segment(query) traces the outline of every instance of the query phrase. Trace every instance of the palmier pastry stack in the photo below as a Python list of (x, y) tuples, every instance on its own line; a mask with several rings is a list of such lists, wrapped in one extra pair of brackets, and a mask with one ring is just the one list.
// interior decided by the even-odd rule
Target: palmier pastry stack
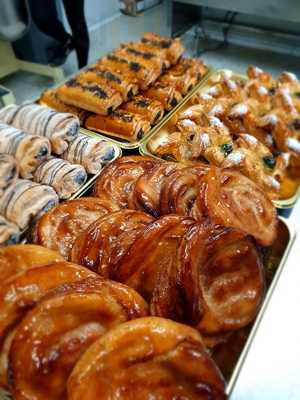
[[(48, 399), (74, 399), (80, 397), (86, 399), (110, 399), (116, 395), (125, 400), (131, 398), (133, 387), (141, 399), (150, 395), (154, 398), (184, 396), (193, 399), (225, 399), (225, 382), (218, 368), (208, 354), (201, 336), (195, 329), (163, 318), (149, 317), (147, 304), (134, 290), (120, 283), (102, 279), (94, 273), (81, 266), (61, 261), (59, 255), (53, 251), (34, 245), (17, 245), (0, 250), (0, 275), (2, 279), (2, 287), (0, 291), (0, 344), (1, 348), (0, 383), (2, 387), (8, 389), (16, 400), (25, 398)], [(16, 291), (14, 296), (8, 296), (13, 287)], [(34, 285), (35, 291), (29, 291)]]

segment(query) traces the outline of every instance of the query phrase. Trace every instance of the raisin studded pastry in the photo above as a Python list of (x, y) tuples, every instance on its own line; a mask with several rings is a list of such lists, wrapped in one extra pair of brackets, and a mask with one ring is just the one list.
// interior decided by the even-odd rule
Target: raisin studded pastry
[(99, 114), (105, 115), (119, 106), (122, 102), (122, 97), (119, 92), (107, 85), (104, 86), (92, 81), (81, 82), (75, 78), (66, 82), (65, 84), (58, 88), (58, 93), (60, 97), (65, 103)]
[(109, 70), (102, 69), (96, 66), (90, 68), (79, 75), (77, 75), (76, 79), (83, 83), (88, 82), (94, 82), (104, 87), (108, 86), (111, 87), (121, 94), (123, 101), (127, 101), (131, 99), (138, 91), (138, 87), (136, 83), (133, 83), (129, 78), (129, 80), (114, 72), (110, 72)]
[(39, 100), (40, 105), (44, 105), (53, 109), (56, 111), (64, 113), (69, 113), (74, 115), (78, 117), (81, 125), (84, 125), (84, 122), (86, 118), (89, 114), (89, 112), (82, 109), (65, 103), (61, 100), (57, 89), (48, 89), (44, 91), (43, 91)]
[(49, 141), (47, 138), (43, 138), (36, 135), (31, 135), (13, 127), (0, 122), (0, 153), (5, 153), (14, 156), (18, 164), (20, 176), (23, 178), (32, 178), (34, 172), (41, 163), (49, 157), (51, 150), (51, 146)]
[[(12, 156), (8, 154), (0, 154), (0, 196), (2, 195), (4, 190), (11, 185), (15, 183), (18, 177), (19, 173), (19, 168), (15, 158)], [(1, 143), (1, 138), (0, 141)]]
[(145, 33), (141, 39), (142, 43), (146, 44), (152, 47), (155, 53), (155, 49), (164, 50), (166, 54), (166, 58), (170, 61), (171, 64), (176, 64), (182, 55), (184, 51), (184, 49), (179, 38), (173, 39), (163, 37), (155, 33)]
[(97, 66), (119, 73), (131, 80), (136, 81), (140, 89), (146, 89), (156, 80), (158, 76), (156, 71), (152, 69), (148, 69), (138, 62), (131, 61), (126, 58), (117, 56), (113, 54), (110, 54), (105, 57), (97, 61)]
[(150, 122), (144, 118), (140, 115), (131, 113), (120, 109), (110, 112), (108, 116), (100, 115), (92, 115), (86, 119), (86, 126), (88, 129), (106, 133), (112, 136), (119, 137), (126, 140), (131, 141), (136, 141), (142, 139), (144, 135), (150, 131), (151, 127)]
[[(1, 253), (1, 247), (4, 246), (9, 246), (18, 243), (20, 235), (20, 231), (18, 227), (18, 226), (13, 223), (10, 222), (1, 215), (0, 216), (0, 255)], [(7, 268), (6, 264), (5, 266), (5, 270)], [(1, 255), (0, 257), (0, 263), (1, 261)]]
[(0, 249), (0, 277), (2, 284), (14, 276), (22, 272), (32, 268), (60, 261), (63, 261), (63, 257), (58, 253), (50, 249), (40, 246), (32, 244), (18, 244), (4, 247)]
[(45, 106), (29, 103), (24, 103), (23, 105), (17, 106), (8, 106), (0, 111), (0, 120), (15, 127), (33, 135), (43, 136), (48, 138), (50, 140), (53, 152), (57, 154), (61, 154), (66, 150), (68, 143), (74, 140), (78, 134), (80, 125), (77, 117), (68, 113), (59, 113)]
[(119, 149), (114, 145), (108, 141), (104, 140), (100, 140), (80, 134), (73, 142), (69, 144), (68, 149), (62, 154), (62, 158), (70, 162), (70, 163), (79, 164), (83, 166), (89, 174), (96, 174), (100, 171), (104, 165), (116, 158), (119, 154)]
[(120, 106), (120, 109), (136, 114), (140, 115), (149, 121), (152, 126), (157, 123), (163, 118), (164, 112), (164, 108), (161, 102), (139, 95), (136, 95), (131, 101), (124, 103)]
[(119, 400), (125, 400), (135, 398), (139, 400), (150, 399), (176, 399), (202, 400), (207, 399), (222, 400), (226, 399), (225, 390), (225, 384), (221, 374), (206, 350), (200, 334), (194, 329), (172, 321), (155, 317), (146, 317), (124, 323), (112, 329), (95, 342), (79, 360), (67, 382), (68, 400), (91, 400), (98, 399), (109, 400), (114, 398), (117, 392)]
[(163, 71), (170, 67), (170, 62), (167, 57), (165, 52), (158, 48), (155, 49), (147, 44), (140, 41), (141, 42), (130, 42), (124, 45), (121, 45), (121, 48), (126, 50), (130, 56), (131, 55), (141, 56), (145, 59), (150, 60), (154, 62), (155, 61), (159, 67)]
[(40, 218), (35, 226), (32, 234), (34, 243), (39, 244), (49, 249), (57, 250), (65, 259), (69, 259), (72, 248), (77, 237), (95, 221), (106, 214), (119, 210), (115, 203), (92, 197), (85, 197), (78, 199), (70, 200), (55, 207)]
[(50, 186), (42, 185), (23, 179), (18, 179), (16, 184), (6, 189), (3, 195), (0, 199), (0, 214), (2, 215), (10, 221), (16, 224), (21, 230), (27, 227), (33, 218), (39, 217), (57, 204), (59, 200), (57, 194)]
[(159, 82), (155, 82), (150, 88), (142, 92), (142, 96), (161, 102), (163, 105), (165, 110), (168, 111), (172, 110), (180, 101), (182, 99), (182, 95), (173, 87), (166, 83)]
[(76, 164), (72, 164), (67, 161), (57, 158), (51, 158), (40, 165), (37, 169), (34, 174), (33, 180), (38, 183), (50, 186), (54, 188), (60, 199), (66, 199), (72, 196), (85, 182), (87, 178), (87, 174), (83, 166)]
[[(75, 364), (89, 347), (106, 332), (122, 323), (133, 319), (147, 316), (147, 306), (144, 300), (133, 290), (122, 284), (98, 278), (90, 278), (70, 284), (66, 284), (54, 291), (54, 295), (50, 295), (40, 302), (38, 306), (27, 315), (17, 329), (11, 345), (9, 364), (12, 384), (12, 393), (18, 398), (19, 393), (31, 398), (59, 400), (67, 397), (66, 388), (67, 380)], [(53, 363), (52, 353), (60, 354)], [(49, 329), (42, 329), (47, 325)], [(27, 368), (23, 368), (26, 363)], [(51, 364), (51, 368), (46, 367)]]

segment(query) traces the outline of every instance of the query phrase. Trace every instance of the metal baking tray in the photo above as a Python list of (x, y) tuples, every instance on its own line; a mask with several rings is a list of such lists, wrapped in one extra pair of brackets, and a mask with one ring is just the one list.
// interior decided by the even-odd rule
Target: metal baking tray
[[(195, 90), (176, 107), (173, 112), (164, 119), (163, 123), (156, 127), (155, 131), (152, 133), (151, 137), (145, 137), (141, 142), (139, 148), (140, 154), (153, 157), (158, 159), (162, 159), (161, 158), (152, 153), (149, 148), (149, 142), (156, 136), (154, 135), (159, 135), (162, 129), (167, 127), (168, 121), (173, 117), (176, 112), (181, 111), (185, 106), (189, 106), (189, 101), (194, 94), (203, 92), (213, 84), (219, 81), (221, 72), (229, 71), (232, 72), (232, 71), (224, 69), (212, 71), (205, 80), (203, 80)], [(283, 199), (273, 200), (275, 207), (279, 209), (291, 209), (296, 203), (300, 195), (300, 176), (299, 179), (299, 183), (298, 187), (296, 191), (291, 197)], [(246, 81), (248, 78), (244, 75), (233, 73), (233, 79), (241, 80)]]
[[(222, 363), (218, 362), (216, 358), (216, 352), (211, 353), (214, 358), (226, 379), (227, 383), (226, 393), (230, 396), (238, 379), (242, 367), (246, 359), (248, 354), (251, 350), (251, 346), (254, 338), (259, 330), (259, 327), (266, 311), (285, 265), (292, 245), (296, 236), (296, 233), (294, 228), (289, 221), (279, 216), (279, 224), (278, 237), (274, 244), (263, 253), (263, 260), (266, 273), (267, 287), (266, 294), (263, 303), (254, 323), (246, 330), (245, 339), (240, 347), (230, 362), (226, 361)], [(12, 398), (8, 392), (0, 389), (0, 400), (12, 400)], [(226, 351), (230, 353), (230, 348), (227, 347)], [(227, 346), (227, 344), (225, 343), (220, 346)]]
[(209, 79), (212, 74), (213, 74), (214, 70), (211, 66), (207, 66), (207, 72), (202, 78), (198, 84), (189, 92), (185, 96), (171, 111), (167, 112), (165, 116), (154, 126), (151, 129), (143, 138), (137, 141), (131, 142), (124, 139), (118, 138), (111, 133), (103, 130), (99, 131), (95, 131), (82, 127), (81, 129), (83, 133), (89, 134), (93, 134), (99, 137), (104, 138), (109, 138), (109, 140), (124, 149), (134, 149), (140, 147), (141, 143), (151, 138), (151, 137), (159, 128), (163, 126), (168, 119), (181, 108), (181, 107), (186, 101), (188, 99), (199, 90), (200, 86)]

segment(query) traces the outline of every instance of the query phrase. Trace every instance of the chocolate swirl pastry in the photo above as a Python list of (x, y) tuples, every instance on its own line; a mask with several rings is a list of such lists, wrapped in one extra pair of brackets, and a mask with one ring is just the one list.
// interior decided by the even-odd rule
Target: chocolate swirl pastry
[(8, 154), (0, 154), (0, 196), (2, 195), (4, 190), (11, 185), (15, 183), (18, 177), (19, 172), (19, 168), (15, 158), (12, 156)]
[(72, 164), (67, 161), (57, 158), (53, 158), (47, 161), (46, 161), (39, 166), (35, 172), (33, 178), (35, 182), (43, 184), (48, 185), (54, 188), (60, 199), (66, 199), (72, 196), (85, 182), (87, 178), (87, 174), (83, 166), (75, 164)]
[[(88, 348), (105, 333), (124, 322), (147, 315), (147, 306), (143, 299), (133, 290), (122, 284), (99, 278), (88, 278), (88, 279), (70, 284), (66, 284), (54, 290), (54, 294), (48, 296), (38, 304), (36, 308), (29, 312), (17, 329), (11, 345), (9, 364), (12, 395), (17, 399), (20, 395), (32, 398), (57, 400), (67, 398), (66, 387), (67, 381), (76, 363)], [(44, 329), (45, 325), (49, 329)]]
[(69, 146), (67, 150), (63, 153), (62, 158), (72, 163), (80, 164), (85, 168), (88, 173), (92, 174), (96, 174), (101, 171), (103, 166), (117, 157), (119, 153), (119, 151), (117, 147), (108, 141), (100, 140), (82, 135), (79, 135)]
[(0, 122), (0, 152), (14, 156), (18, 164), (20, 175), (23, 178), (32, 178), (36, 169), (42, 162), (48, 158), (51, 152), (51, 148), (49, 140), (46, 138), (42, 138), (36, 135), (31, 135), (13, 127)]
[(78, 134), (80, 125), (77, 117), (68, 113), (59, 113), (45, 106), (43, 106), (36, 104), (26, 103), (19, 106), (8, 106), (1, 110), (0, 111), (0, 121), (4, 122), (33, 135), (43, 136), (48, 138), (50, 140), (53, 152), (57, 154), (61, 154), (66, 150), (68, 143), (74, 140)]
[(28, 180), (24, 180), (18, 179), (16, 184), (6, 189), (3, 195), (0, 199), (0, 214), (1, 214), (10, 221), (16, 224), (21, 229), (26, 228), (32, 220), (32, 219), (40, 216), (58, 203), (59, 200), (57, 195), (51, 187), (35, 183)]
[(105, 215), (119, 209), (112, 202), (98, 199), (93, 197), (83, 197), (85, 198), (76, 199), (60, 204), (42, 216), (38, 221), (33, 230), (32, 238), (34, 242), (50, 249), (57, 250), (65, 259), (69, 259), (72, 248), (77, 237), (95, 221)]
[[(0, 247), (3, 246), (7, 246), (16, 244), (18, 241), (20, 236), (20, 232), (19, 227), (5, 219), (4, 217), (0, 215)], [(0, 253), (1, 251), (3, 249), (0, 249)], [(1, 259), (0, 257), (0, 261), (1, 263)]]
[(220, 372), (206, 350), (199, 333), (192, 328), (166, 319), (151, 317), (146, 317), (124, 323), (106, 333), (89, 348), (76, 365), (67, 383), (69, 400), (114, 399), (117, 392), (120, 400), (135, 398), (139, 400), (146, 399), (175, 399), (205, 400), (209, 399), (222, 400), (226, 398), (225, 391), (225, 383)]

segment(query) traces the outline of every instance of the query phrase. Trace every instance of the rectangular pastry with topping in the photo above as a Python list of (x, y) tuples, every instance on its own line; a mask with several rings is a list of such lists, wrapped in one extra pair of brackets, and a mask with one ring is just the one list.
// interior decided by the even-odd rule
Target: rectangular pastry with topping
[(92, 81), (83, 83), (76, 79), (71, 79), (62, 86), (58, 88), (59, 95), (63, 102), (99, 114), (105, 115), (119, 106), (122, 102), (122, 97), (120, 93), (114, 89), (106, 85), (105, 87)]
[(173, 87), (161, 82), (155, 82), (150, 88), (145, 91), (142, 92), (142, 95), (153, 100), (157, 100), (163, 104), (165, 110), (168, 111), (172, 110), (182, 99), (182, 95)]
[(161, 37), (161, 36), (155, 33), (145, 33), (141, 41), (146, 44), (154, 48), (161, 49), (165, 50), (167, 59), (169, 60), (171, 64), (176, 64), (182, 55), (184, 51), (184, 47), (183, 47), (179, 38), (174, 39)]
[(151, 128), (150, 122), (141, 116), (125, 111), (118, 110), (111, 112), (108, 116), (96, 115), (92, 115), (86, 119), (86, 128), (93, 130), (108, 133), (109, 135), (119, 137), (131, 141), (140, 140)]
[(123, 110), (137, 114), (142, 116), (149, 121), (151, 125), (158, 123), (162, 118), (164, 114), (164, 107), (162, 103), (156, 100), (153, 100), (140, 95), (137, 95), (130, 101), (122, 104), (120, 108)]

